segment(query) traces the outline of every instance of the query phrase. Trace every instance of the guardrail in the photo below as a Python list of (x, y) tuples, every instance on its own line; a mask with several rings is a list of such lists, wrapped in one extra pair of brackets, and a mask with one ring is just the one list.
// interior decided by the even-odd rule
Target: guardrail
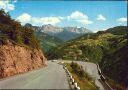
[[(71, 89), (80, 90), (80, 88), (76, 82), (75, 81), (71, 74), (66, 67), (66, 65), (63, 65), (63, 67), (65, 70), (67, 74), (69, 81), (69, 83), (71, 87)], [(72, 86), (73, 86), (73, 87), (72, 88)]]
[(97, 69), (102, 81), (103, 81), (110, 90), (115, 90), (104, 80), (106, 79), (104, 75), (103, 75), (101, 70), (98, 64), (97, 65)]
[[(68, 78), (72, 87), (72, 85), (75, 86), (71, 89), (80, 90), (80, 87), (75, 83), (74, 79), (71, 75), (67, 68), (66, 69), (66, 65), (63, 65), (63, 67), (65, 70), (68, 76)], [(97, 63), (97, 68), (98, 72), (101, 77), (101, 80), (105, 83), (103, 84), (107, 84), (106, 85), (110, 90), (114, 90), (105, 80), (105, 79), (104, 75), (103, 75), (101, 70), (98, 64)]]

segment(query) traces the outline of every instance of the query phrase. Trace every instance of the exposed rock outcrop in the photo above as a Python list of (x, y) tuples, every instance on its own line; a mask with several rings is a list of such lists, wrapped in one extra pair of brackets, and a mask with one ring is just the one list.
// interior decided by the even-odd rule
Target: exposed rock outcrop
[(0, 78), (11, 76), (17, 74), (23, 73), (34, 69), (38, 69), (38, 68), (46, 66), (45, 61), (46, 59), (43, 54), (41, 50), (37, 50), (37, 49), (32, 50), (28, 48), (15, 44), (9, 41), (7, 41), (7, 43), (3, 45), (0, 45)]

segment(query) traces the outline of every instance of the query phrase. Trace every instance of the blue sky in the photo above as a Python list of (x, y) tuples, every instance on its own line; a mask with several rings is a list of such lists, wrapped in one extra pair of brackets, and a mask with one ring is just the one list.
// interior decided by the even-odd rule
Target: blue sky
[[(10, 4), (14, 7), (10, 9), (8, 8), (4, 8), (7, 9), (10, 13), (11, 17), (19, 21), (24, 25), (26, 23), (30, 23), (34, 25), (38, 25), (40, 26), (44, 24), (51, 24), (57, 26), (63, 26), (61, 27), (68, 26), (72, 26), (85, 27), (93, 31), (103, 30), (108, 28), (120, 25), (127, 25), (127, 2), (125, 1), (42, 1), (38, 0), (40, 1), (33, 0), (35, 1), (29, 0), (31, 1), (16, 1), (8, 2), (8, 4)], [(0, 5), (2, 5), (1, 3)], [(1, 7), (2, 9), (2, 6)]]

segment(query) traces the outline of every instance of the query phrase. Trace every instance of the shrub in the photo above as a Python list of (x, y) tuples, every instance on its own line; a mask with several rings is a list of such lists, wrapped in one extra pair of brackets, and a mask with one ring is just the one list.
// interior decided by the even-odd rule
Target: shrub
[(79, 77), (84, 78), (85, 78), (90, 81), (93, 79), (83, 68), (83, 67), (76, 63), (72, 62), (71, 62), (70, 66), (72, 67), (73, 72), (79, 76)]

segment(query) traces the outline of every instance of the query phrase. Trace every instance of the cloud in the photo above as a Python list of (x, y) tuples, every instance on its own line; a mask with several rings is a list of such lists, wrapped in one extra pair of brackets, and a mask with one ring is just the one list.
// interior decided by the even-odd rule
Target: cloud
[(18, 2), (16, 1), (18, 0), (14, 0), (14, 3)]
[(83, 12), (76, 11), (74, 12), (69, 16), (67, 16), (67, 20), (70, 20), (78, 22), (85, 25), (86, 24), (92, 24), (93, 22), (89, 20), (87, 15), (82, 13)]
[(97, 17), (97, 20), (104, 21), (107, 19), (101, 14), (100, 13)]
[(96, 33), (99, 31), (104, 31), (108, 29), (109, 28), (104, 28), (100, 29), (94, 29), (93, 32)]
[(23, 13), (23, 14), (17, 17), (17, 18), (15, 19), (19, 21), (23, 24), (27, 23), (31, 21), (31, 16), (27, 13)]
[(0, 1), (0, 9), (4, 9), (6, 12), (11, 11), (15, 9), (15, 7), (12, 3), (11, 5), (8, 0), (6, 1), (7, 0), (3, 1), (4, 0)]
[(71, 15), (63, 17), (61, 16), (57, 16), (43, 17), (34, 17), (28, 14), (29, 13), (24, 13), (16, 18), (16, 20), (20, 21), (23, 26), (25, 23), (31, 23), (33, 25), (37, 25), (35, 26), (39, 25), (38, 26), (42, 25), (47, 24), (55, 25), (62, 22), (65, 23), (63, 21), (71, 22), (69, 21), (77, 22), (83, 25), (90, 24), (94, 23), (93, 22), (89, 20), (87, 15), (83, 14), (82, 12), (76, 11), (72, 13), (71, 14)]
[(61, 22), (61, 19), (58, 17), (44, 17), (40, 18), (36, 17), (32, 17), (31, 19), (31, 23), (34, 25), (38, 25), (47, 24), (55, 25), (60, 22)]
[(33, 17), (27, 13), (23, 13), (23, 14), (17, 17), (16, 20), (20, 21), (22, 25), (27, 24), (25, 23), (30, 23), (34, 25), (39, 25), (46, 24), (50, 24), (54, 25), (60, 22), (61, 22), (62, 17), (61, 19), (61, 17), (40, 17), (42, 18), (38, 17)]
[(122, 22), (127, 22), (127, 18), (123, 17), (118, 19), (117, 18), (117, 22), (124, 23)]
[(60, 17), (43, 17), (45, 18), (41, 18), (41, 20), (43, 23), (44, 24), (50, 24), (54, 25), (62, 21), (58, 18)]

